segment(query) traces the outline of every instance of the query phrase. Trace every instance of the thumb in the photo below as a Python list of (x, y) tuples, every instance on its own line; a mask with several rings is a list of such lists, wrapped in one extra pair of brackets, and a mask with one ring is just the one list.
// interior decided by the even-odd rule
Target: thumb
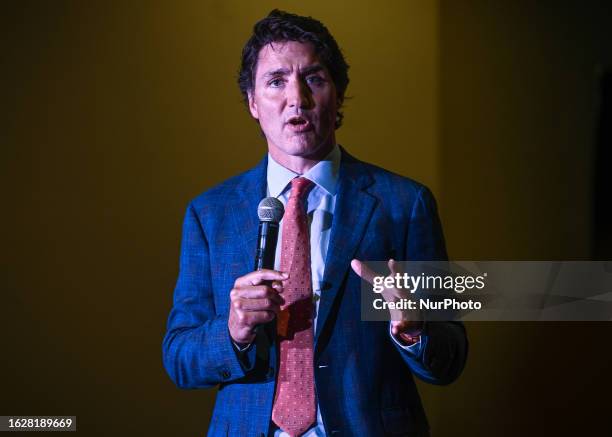
[(354, 272), (364, 280), (373, 285), (374, 278), (377, 274), (371, 269), (363, 262), (354, 258), (351, 262), (351, 266)]

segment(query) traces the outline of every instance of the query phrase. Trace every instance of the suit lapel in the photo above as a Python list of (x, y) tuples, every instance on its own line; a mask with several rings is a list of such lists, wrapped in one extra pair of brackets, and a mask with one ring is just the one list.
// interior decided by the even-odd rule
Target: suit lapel
[(261, 199), (265, 197), (267, 184), (266, 176), (267, 164), (267, 155), (260, 163), (244, 176), (245, 177), (237, 187), (237, 194), (240, 198), (236, 204), (228, 203), (229, 213), (232, 217), (235, 233), (241, 249), (243, 262), (245, 266), (245, 273), (249, 272), (253, 270), (254, 260), (259, 223), (257, 213), (257, 208)]
[(315, 338), (315, 351), (320, 335), (324, 328), (334, 303), (339, 296), (341, 286), (347, 272), (350, 267), (350, 263), (367, 228), (368, 223), (377, 201), (374, 197), (367, 193), (364, 189), (372, 183), (372, 179), (361, 163), (342, 150), (342, 158), (339, 175), (337, 196), (329, 245), (326, 259), (324, 276), (321, 289), (321, 299), (319, 305)]

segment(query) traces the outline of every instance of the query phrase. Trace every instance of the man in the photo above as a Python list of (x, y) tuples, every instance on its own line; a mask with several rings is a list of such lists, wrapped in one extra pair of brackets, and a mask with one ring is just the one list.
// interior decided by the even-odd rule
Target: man
[[(254, 26), (254, 34), (244, 47), (239, 83), (251, 114), (257, 121), (268, 145), (268, 154), (258, 166), (205, 192), (190, 203), (184, 223), (180, 271), (163, 347), (165, 368), (179, 388), (219, 387), (208, 436), (339, 436), (428, 435), (428, 426), (412, 374), (435, 384), (449, 384), (462, 372), (467, 352), (467, 341), (463, 325), (450, 322), (422, 323), (409, 320), (390, 322), (362, 322), (360, 316), (360, 276), (369, 276), (361, 260), (445, 260), (447, 255), (435, 203), (427, 187), (353, 158), (335, 143), (335, 131), (342, 122), (341, 108), (348, 83), (348, 67), (333, 37), (319, 21), (275, 10)], [(266, 196), (276, 197), (286, 205), (277, 247), (276, 270), (251, 271), (255, 253), (258, 221), (256, 212), (259, 201)]]

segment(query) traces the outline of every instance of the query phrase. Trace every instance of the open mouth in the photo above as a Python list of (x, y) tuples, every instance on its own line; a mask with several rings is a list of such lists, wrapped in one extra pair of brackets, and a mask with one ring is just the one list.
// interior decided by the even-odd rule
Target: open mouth
[(286, 123), (291, 130), (295, 132), (304, 132), (310, 130), (312, 125), (307, 119), (301, 116), (295, 116), (288, 119)]
[(286, 122), (292, 125), (300, 125), (307, 124), (308, 122), (306, 119), (300, 116), (296, 116), (292, 117)]

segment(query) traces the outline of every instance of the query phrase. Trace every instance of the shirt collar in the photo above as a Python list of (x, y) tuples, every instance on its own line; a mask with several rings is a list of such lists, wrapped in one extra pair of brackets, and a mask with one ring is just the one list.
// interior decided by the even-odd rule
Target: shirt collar
[(307, 178), (323, 189), (331, 195), (335, 195), (338, 178), (338, 173), (341, 155), (339, 146), (335, 145), (332, 149), (329, 154), (304, 174), (300, 175), (284, 167), (273, 159), (269, 152), (268, 155), (267, 180), (269, 195), (273, 197), (279, 197), (283, 192), (293, 178), (300, 176)]

